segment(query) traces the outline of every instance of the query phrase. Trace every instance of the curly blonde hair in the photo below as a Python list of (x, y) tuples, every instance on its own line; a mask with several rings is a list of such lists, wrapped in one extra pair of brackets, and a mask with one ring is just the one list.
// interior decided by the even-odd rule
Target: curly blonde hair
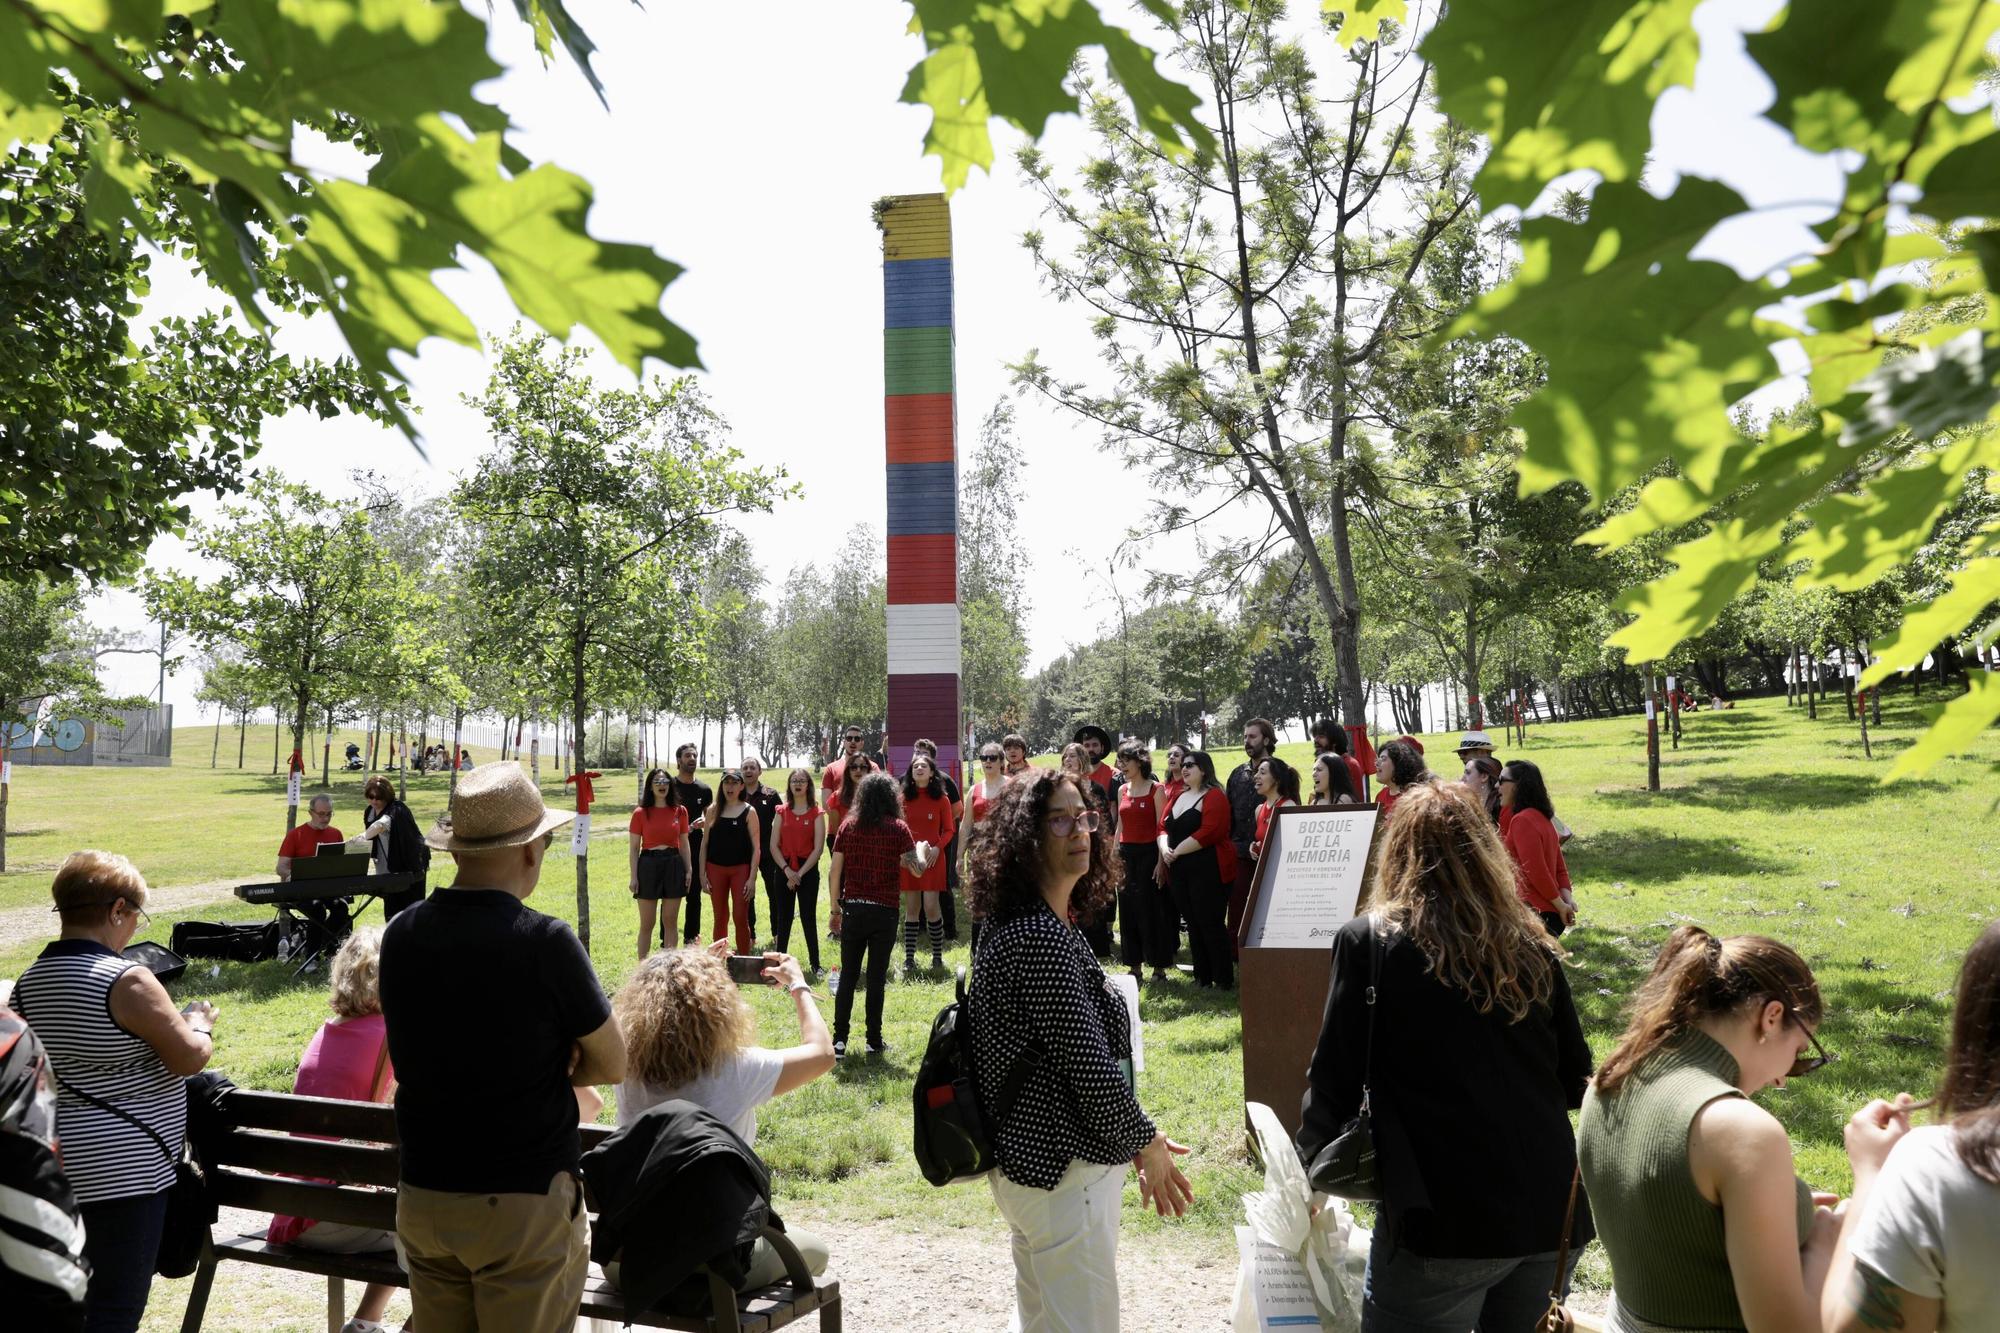
[(724, 961), (697, 946), (653, 954), (636, 970), (614, 1000), (614, 1009), (627, 1044), (629, 1076), (655, 1088), (679, 1088), (717, 1067), (723, 1059), (749, 1044), (754, 1034), (754, 1016), (728, 975)]
[(383, 933), (379, 926), (355, 930), (343, 943), (336, 954), (330, 969), (330, 1006), (341, 1019), (354, 1019), (381, 1012), (379, 989), (380, 949)]

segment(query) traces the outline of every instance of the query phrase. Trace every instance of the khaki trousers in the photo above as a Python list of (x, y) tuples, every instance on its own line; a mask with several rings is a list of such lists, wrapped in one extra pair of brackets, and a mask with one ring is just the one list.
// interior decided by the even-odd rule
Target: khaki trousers
[(588, 1219), (578, 1180), (566, 1172), (554, 1176), (546, 1193), (465, 1194), (435, 1191), (402, 1182), (398, 1188), (397, 1232), (410, 1281), (415, 1327), (429, 1333), (565, 1333), (573, 1327), (588, 1267)]

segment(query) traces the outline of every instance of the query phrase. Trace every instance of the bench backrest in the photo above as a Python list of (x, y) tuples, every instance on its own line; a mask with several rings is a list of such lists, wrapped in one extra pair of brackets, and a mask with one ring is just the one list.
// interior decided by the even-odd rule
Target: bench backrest
[[(236, 1089), (221, 1100), (221, 1117), (230, 1128), (205, 1146), (215, 1200), (225, 1206), (393, 1230), (400, 1159), (393, 1109), (385, 1105)], [(594, 1124), (581, 1130), (585, 1151), (615, 1132), (609, 1127)]]

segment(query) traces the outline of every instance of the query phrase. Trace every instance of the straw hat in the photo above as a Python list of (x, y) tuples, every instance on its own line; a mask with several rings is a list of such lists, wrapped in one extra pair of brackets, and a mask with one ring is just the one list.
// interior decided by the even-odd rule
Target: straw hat
[(1490, 755), (1495, 748), (1492, 738), (1482, 730), (1473, 730), (1463, 733), (1456, 752), (1462, 757), (1470, 751), (1483, 750)]
[(477, 852), (525, 845), (574, 819), (574, 812), (549, 810), (535, 785), (516, 760), (506, 760), (475, 767), (461, 779), (451, 808), (424, 839), (430, 847), (449, 852)]

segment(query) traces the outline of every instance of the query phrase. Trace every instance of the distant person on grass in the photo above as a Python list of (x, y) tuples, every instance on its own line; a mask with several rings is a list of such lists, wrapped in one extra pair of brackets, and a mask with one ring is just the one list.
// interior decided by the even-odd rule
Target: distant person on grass
[(887, 1051), (883, 1030), (885, 988), (895, 943), (903, 870), (919, 875), (930, 866), (934, 849), (921, 849), (903, 819), (899, 784), (886, 773), (868, 773), (855, 788), (853, 813), (841, 824), (831, 843), (830, 890), (833, 905), (830, 932), (841, 937), (841, 980), (835, 1003), (834, 1050), (837, 1059), (846, 1055), (855, 989), (866, 986), (865, 1036), (869, 1055)]
[[(1407, 1333), (1532, 1333), (1559, 1278), (1556, 1267), (1576, 1154), (1568, 1115), (1582, 1100), (1592, 1064), (1557, 947), (1514, 893), (1512, 866), (1483, 810), (1449, 787), (1412, 788), (1381, 834), (1372, 909), (1343, 926), (1334, 937), (1331, 987), (1302, 1109), (1298, 1146), (1308, 1166), (1369, 1101), (1383, 1198), (1368, 1260), (1362, 1328)], [(1570, 1237), (1573, 1256), (1590, 1237), (1588, 1211), (1581, 1208)], [(1480, 1130), (1467, 1133), (1467, 1116), (1475, 1114)]]
[[(1065, 771), (1046, 771), (1010, 784), (995, 804), (971, 856), (968, 886), (973, 904), (986, 923), (969, 997), (979, 1101), (988, 1119), (997, 1166), (988, 1184), (1010, 1229), (1016, 1277), (1016, 1309), (1011, 1327), (1027, 1333), (1094, 1333), (1120, 1327), (1116, 1267), (1120, 1198), (1128, 1162), (1138, 1168), (1140, 1197), (1164, 1216), (1182, 1216), (1193, 1194), (1174, 1157), (1188, 1151), (1159, 1132), (1135, 1098), (1129, 1013), (1070, 918), (1109, 910), (1121, 872), (1108, 829), (1087, 793), (1088, 779)], [(1001, 1104), (1012, 1073), (1029, 1067), (1022, 1052), (1034, 1052), (1032, 1067), (1010, 1104)]]
[[(366, 928), (349, 935), (331, 964), (329, 1004), (334, 1016), (322, 1024), (306, 1046), (292, 1090), (296, 1095), (375, 1103), (389, 1103), (396, 1088), (379, 996), (381, 928)], [(277, 1215), (268, 1227), (267, 1241), (338, 1254), (365, 1253), (392, 1249), (391, 1233), (379, 1228)], [(388, 1284), (368, 1283), (353, 1317), (344, 1324), (340, 1333), (381, 1333), (383, 1318), (396, 1287)]]
[(2000, 1326), (2000, 921), (1988, 925), (1962, 962), (1950, 1039), (1933, 1107), (1935, 1124), (1911, 1129), (1908, 1115), (1918, 1107), (1907, 1096), (1871, 1102), (1850, 1120), (1845, 1139), (1856, 1182), (1845, 1208), (1841, 1238), (1820, 1303), (1827, 1333), (1861, 1333), (1888, 1328), (1913, 1333), (1966, 1333)]
[(366, 804), (366, 824), (361, 836), (373, 841), (376, 873), (413, 873), (418, 877), (408, 889), (382, 895), (385, 921), (425, 897), (430, 854), (413, 813), (397, 796), (393, 782), (378, 774), (364, 782), (363, 793)]
[(652, 769), (645, 777), (638, 803), (628, 822), (628, 889), (636, 901), (639, 924), (635, 956), (642, 961), (649, 955), (657, 916), (664, 911), (669, 932), (681, 913), (680, 901), (688, 893), (691, 874), (690, 818), (680, 801), (679, 786), (665, 769)]
[[(684, 743), (676, 749), (676, 789), (689, 823), (687, 871), (690, 889), (686, 896), (683, 944), (693, 944), (699, 939), (701, 928), (701, 904), (704, 886), (699, 880), (706, 813), (714, 799), (714, 791), (697, 777), (697, 747), (691, 743)], [(670, 944), (674, 923), (670, 916), (662, 915), (660, 941), (663, 948)]]
[[(760, 1107), (826, 1074), (835, 1064), (831, 1037), (796, 959), (777, 951), (765, 954), (764, 982), (788, 992), (794, 1003), (799, 1026), (799, 1043), (776, 1051), (755, 1045), (756, 1017), (726, 970), (724, 941), (708, 949), (685, 948), (661, 954), (642, 962), (613, 1002), (628, 1046), (628, 1074), (617, 1091), (617, 1122), (622, 1128), (653, 1107), (670, 1100), (687, 1101), (704, 1108), (754, 1146)], [(781, 1258), (761, 1238), (755, 1245), (745, 1290), (777, 1283), (785, 1277)], [(785, 1234), (798, 1246), (812, 1274), (824, 1273), (828, 1258), (827, 1241), (792, 1226)], [(605, 1271), (614, 1284), (620, 1279), (615, 1260)]]
[(214, 1054), (215, 1005), (200, 1000), (177, 1012), (166, 989), (148, 968), (121, 957), (144, 920), (149, 887), (129, 859), (88, 849), (67, 856), (55, 874), (50, 891), (62, 930), (14, 984), (10, 1005), (33, 1028), (57, 1077), (57, 1120), (64, 1168), (84, 1223), (82, 1250), (92, 1269), (85, 1299), (85, 1333), (133, 1333), (145, 1313), (172, 1185), (185, 1136), (188, 1100), (183, 1080), (205, 1068)]
[(401, 1159), (396, 1218), (418, 1329), (425, 1333), (504, 1329), (512, 1333), (557, 1333), (572, 1328), (587, 1269), (588, 1223), (580, 1188), (577, 1087), (622, 1082), (626, 1071), (625, 1043), (587, 955), (568, 924), (527, 908), (555, 832), (574, 815), (546, 809), (538, 790), (516, 762), (501, 762), (475, 768), (460, 784), (451, 815), (426, 840), (458, 861), (457, 881), (389, 923), (382, 944), (380, 990), (392, 1061), (400, 1080), (395, 1102)]
[(1784, 1124), (1749, 1098), (1761, 1090), (1807, 1074), (1828, 1062), (1815, 1035), (1825, 1011), (1813, 972), (1793, 949), (1761, 936), (1718, 937), (1687, 924), (1674, 931), (1635, 996), (1625, 1034), (1600, 1067), (1583, 1105), (1578, 1132), (1582, 1178), (1613, 1274), (1612, 1333), (1648, 1333), (1657, 1328), (1720, 1330), (1819, 1330), (1823, 1289), (1840, 1222), (1797, 1174)]
[(1554, 819), (1555, 813), (1539, 768), (1529, 761), (1517, 760), (1505, 765), (1497, 781), (1500, 807), (1499, 823), (1501, 834), (1518, 868), (1520, 894), (1554, 936), (1560, 936), (1576, 918), (1577, 907)]

